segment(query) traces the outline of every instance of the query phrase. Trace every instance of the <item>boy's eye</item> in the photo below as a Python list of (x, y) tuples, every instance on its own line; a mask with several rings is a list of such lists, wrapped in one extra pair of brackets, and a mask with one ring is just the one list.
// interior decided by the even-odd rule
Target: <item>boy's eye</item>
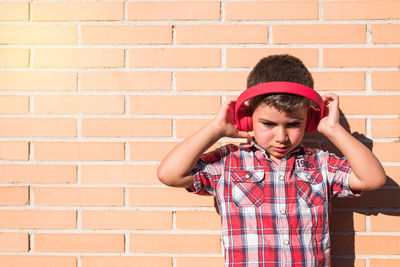
[(294, 123), (290, 123), (289, 122), (288, 127), (298, 127), (302, 124), (299, 122), (292, 122)]
[(262, 123), (266, 126), (271, 127), (275, 125), (274, 123), (268, 122), (266, 122)]

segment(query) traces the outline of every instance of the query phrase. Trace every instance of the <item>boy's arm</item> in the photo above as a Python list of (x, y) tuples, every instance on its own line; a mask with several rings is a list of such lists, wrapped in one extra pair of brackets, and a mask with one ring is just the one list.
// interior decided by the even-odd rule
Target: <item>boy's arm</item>
[(322, 119), (318, 127), (318, 131), (325, 135), (343, 154), (350, 164), (352, 171), (349, 180), (349, 185), (352, 190), (357, 191), (365, 191), (377, 189), (385, 184), (386, 176), (383, 168), (376, 156), (364, 145), (355, 138), (339, 124), (339, 97), (333, 94), (327, 94), (323, 96), (327, 111), (327, 116)]
[(215, 118), (200, 129), (173, 148), (162, 161), (157, 170), (157, 175), (160, 181), (169, 186), (190, 188), (193, 184), (193, 178), (191, 172), (202, 154), (222, 137), (249, 138), (249, 133), (238, 131), (235, 125), (234, 114), (235, 100), (230, 100), (222, 106)]

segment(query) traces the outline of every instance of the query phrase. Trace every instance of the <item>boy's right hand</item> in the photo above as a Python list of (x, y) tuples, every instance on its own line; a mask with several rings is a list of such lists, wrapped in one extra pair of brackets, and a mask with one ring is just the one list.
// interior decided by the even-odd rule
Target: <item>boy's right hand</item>
[(159, 166), (157, 172), (158, 177), (162, 183), (170, 186), (179, 187), (184, 187), (188, 188), (193, 186), (193, 180), (192, 171), (199, 159), (201, 155), (221, 138), (223, 137), (242, 138), (251, 138), (247, 132), (238, 131), (235, 123), (234, 114), (235, 100), (230, 100), (223, 105), (213, 120), (212, 120), (184, 140), (172, 149), (163, 160)]
[(242, 138), (246, 138), (248, 140), (252, 139), (248, 132), (238, 130), (236, 125), (235, 118), (235, 108), (236, 100), (231, 99), (224, 103), (219, 111), (216, 115), (212, 122), (214, 126), (220, 134), (220, 137)]

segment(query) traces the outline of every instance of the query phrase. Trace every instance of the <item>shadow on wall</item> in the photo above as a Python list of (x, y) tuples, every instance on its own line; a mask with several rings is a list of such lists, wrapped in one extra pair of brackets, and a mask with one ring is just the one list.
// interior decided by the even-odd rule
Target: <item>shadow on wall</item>
[[(374, 231), (394, 231), (390, 229), (369, 229), (365, 224), (365, 220), (362, 216), (376, 216), (380, 214), (384, 214), (388, 216), (400, 216), (400, 212), (391, 212), (391, 210), (400, 208), (400, 186), (391, 178), (387, 176), (387, 184), (380, 189), (374, 191), (364, 192), (360, 198), (348, 199), (334, 198), (332, 202), (332, 212), (330, 229), (331, 235), (332, 257), (332, 267), (366, 266), (362, 260), (355, 260), (356, 252), (356, 243), (355, 232), (359, 231), (363, 232), (369, 230)], [(360, 252), (357, 254), (374, 254), (370, 252)]]
[[(360, 231), (389, 231), (391, 230), (373, 229), (369, 229), (370, 226), (367, 226), (365, 216), (376, 216), (379, 214), (384, 214), (388, 216), (400, 216), (400, 212), (390, 212), (396, 209), (400, 208), (400, 187), (392, 178), (387, 176), (386, 184), (380, 189), (373, 191), (363, 192), (360, 198), (332, 198), (332, 209), (330, 229), (331, 236), (332, 256), (332, 267), (366, 266), (363, 259), (355, 259), (356, 255), (356, 241), (355, 232)], [(373, 146), (373, 141), (364, 135), (357, 132), (351, 132), (350, 126), (341, 111), (341, 125), (355, 137), (372, 150)], [(325, 140), (322, 147), (339, 156), (343, 156), (329, 141), (322, 136), (319, 136)], [(363, 254), (373, 254), (367, 252)], [(364, 252), (357, 252), (359, 254)]]

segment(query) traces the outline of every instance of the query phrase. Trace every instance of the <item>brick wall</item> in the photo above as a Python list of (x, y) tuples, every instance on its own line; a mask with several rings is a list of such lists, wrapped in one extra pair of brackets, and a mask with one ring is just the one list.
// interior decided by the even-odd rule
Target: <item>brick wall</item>
[[(96, 267), (100, 266), (215, 267), (223, 265), (219, 220), (210, 197), (193, 196), (181, 189), (167, 188), (156, 179), (156, 166), (170, 148), (212, 117), (226, 99), (239, 94), (245, 87), (245, 79), (251, 67), (262, 57), (272, 54), (289, 53), (301, 58), (314, 75), (319, 93), (334, 92), (340, 96), (344, 125), (374, 151), (383, 163), (388, 175), (387, 185), (378, 191), (367, 193), (359, 200), (338, 200), (334, 202), (332, 228), (333, 265), (365, 267), (400, 266), (400, 140), (400, 0), (382, 0), (212, 1), (0, 1), (0, 266), (31, 267)], [(306, 142), (325, 148), (333, 148), (319, 135), (310, 135)], [(222, 144), (234, 140), (221, 140)]]

